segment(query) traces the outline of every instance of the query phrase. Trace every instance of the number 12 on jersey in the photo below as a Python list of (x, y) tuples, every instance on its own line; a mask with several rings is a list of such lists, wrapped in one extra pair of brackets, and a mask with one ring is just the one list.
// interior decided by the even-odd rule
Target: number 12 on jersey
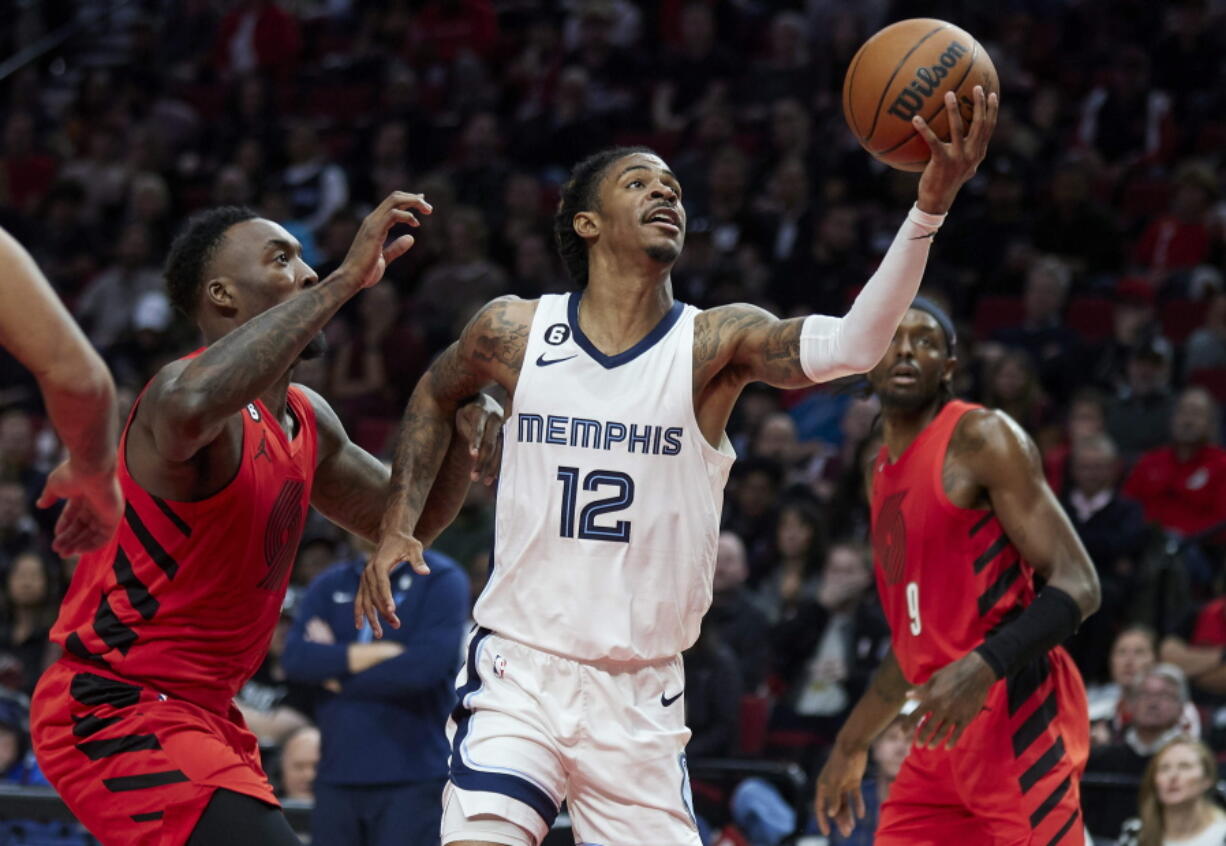
[[(580, 511), (578, 517), (577, 538), (584, 539), (623, 542), (630, 542), (631, 525), (628, 520), (616, 520), (613, 524), (597, 523), (597, 518), (603, 515), (623, 510), (633, 503), (635, 486), (632, 478), (625, 473), (609, 470), (593, 470), (583, 478), (582, 485), (584, 491), (595, 491), (603, 487), (612, 487), (617, 491), (611, 496), (589, 502)], [(570, 467), (558, 467), (557, 479), (563, 484), (563, 499), (560, 520), (560, 533), (562, 537), (576, 538), (576, 511), (580, 474), (579, 468)]]

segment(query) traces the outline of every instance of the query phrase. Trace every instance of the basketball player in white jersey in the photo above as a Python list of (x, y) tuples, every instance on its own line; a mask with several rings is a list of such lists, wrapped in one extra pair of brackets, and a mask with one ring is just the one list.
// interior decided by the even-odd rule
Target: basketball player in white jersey
[(492, 380), (506, 388), (514, 408), (505, 425), (492, 574), (473, 612), (478, 625), (470, 641), (449, 731), (452, 747), (450, 782), (444, 794), (442, 841), (447, 846), (537, 846), (566, 798), (577, 842), (607, 846), (695, 846), (700, 843), (689, 799), (681, 652), (694, 643), (711, 598), (723, 489), (734, 455), (723, 429), (742, 388), (753, 379), (790, 389), (869, 370), (878, 362), (917, 291), (933, 236), (961, 185), (976, 171), (995, 123), (998, 103), (976, 87), (973, 124), (965, 134), (952, 98), (946, 103), (954, 141), (943, 144), (920, 119), (915, 123), (934, 153), (920, 180), (918, 199), (880, 265), (845, 317), (813, 316), (782, 321), (750, 304), (701, 311), (673, 300), (669, 273), (682, 248), (686, 219), (680, 184), (661, 158), (642, 148), (606, 150), (577, 165), (563, 192), (555, 227), (561, 253), (581, 291), (529, 301), (504, 296), (484, 307), (417, 385), (403, 420), (381, 543), (365, 572), (355, 613), (379, 631), (378, 614), (397, 626), (387, 573), (400, 560), (426, 571), (412, 530), (452, 433), (455, 406)]

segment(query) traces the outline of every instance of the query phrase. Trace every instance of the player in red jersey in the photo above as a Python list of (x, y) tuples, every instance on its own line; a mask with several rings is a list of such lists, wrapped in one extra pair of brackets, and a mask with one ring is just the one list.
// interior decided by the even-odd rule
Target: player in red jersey
[(51, 473), (38, 503), (43, 508), (62, 498), (69, 500), (56, 524), (53, 550), (66, 557), (96, 548), (108, 540), (119, 522), (123, 501), (115, 475), (115, 432), (117, 427), (115, 387), (104, 363), (78, 328), (27, 251), (5, 231), (0, 228), (0, 344), (33, 373), (38, 382), (52, 424), (65, 446), (69, 457)]
[[(1006, 414), (955, 400), (950, 386), (956, 364), (954, 326), (937, 306), (918, 298), (901, 322), (887, 354), (868, 376), (883, 404), (884, 444), (865, 471), (871, 496), (877, 587), (892, 630), (892, 646), (870, 687), (849, 716), (818, 779), (816, 807), (820, 827), (828, 832), (830, 818), (846, 833), (864, 811), (859, 789), (869, 745), (911, 699), (916, 739), (882, 810), (875, 841), (880, 846), (974, 844), (986, 846), (1083, 846), (1078, 782), (1088, 754), (1088, 716), (1083, 682), (1061, 643), (1099, 605), (1099, 587), (1091, 562), (1046, 482), (1036, 446)], [(1037, 573), (1046, 584), (1036, 596), (1032, 577)]]
[[(390, 475), (379, 461), (349, 441), (335, 414), (321, 396), (289, 381), (296, 361), (322, 353), (321, 329), (346, 301), (382, 278), (386, 265), (412, 247), (411, 234), (386, 243), (391, 228), (432, 210), (422, 196), (396, 192), (366, 218), (341, 268), (321, 282), (301, 257), (300, 245), (284, 228), (245, 209), (220, 207), (193, 218), (171, 248), (166, 274), (171, 300), (196, 320), (208, 346), (161, 369), (138, 399), (120, 440), (118, 474), (127, 503), (121, 525), (108, 545), (81, 560), (51, 636), (66, 652), (41, 678), (32, 703), (32, 729), (38, 761), (73, 813), (106, 844), (298, 844), (287, 824), (260, 764), (257, 746), (231, 699), (262, 662), (276, 623), (309, 506), (313, 506), (340, 527), (376, 540)], [(463, 499), (473, 462), (467, 438), (448, 453), (448, 474), (432, 492), (430, 530), (435, 533), (453, 517)]]

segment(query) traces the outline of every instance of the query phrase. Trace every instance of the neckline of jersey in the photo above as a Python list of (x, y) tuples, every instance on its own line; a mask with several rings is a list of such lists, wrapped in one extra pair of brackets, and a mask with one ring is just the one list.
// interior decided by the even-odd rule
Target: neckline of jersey
[(676, 299), (673, 304), (651, 331), (629, 349), (614, 355), (607, 355), (597, 348), (583, 332), (579, 323), (578, 310), (583, 291), (570, 294), (567, 307), (568, 321), (576, 343), (594, 360), (606, 369), (612, 369), (635, 359), (647, 351), (666, 335), (680, 317), (684, 309), (684, 304)]
[(959, 400), (952, 400), (944, 405), (933, 418), (917, 435), (896, 460), (890, 461), (888, 445), (883, 442), (880, 453), (883, 457), (882, 466), (883, 471), (893, 471), (902, 466), (914, 453), (918, 452), (919, 445), (930, 438), (932, 432), (938, 428), (937, 424), (950, 409), (958, 404)]

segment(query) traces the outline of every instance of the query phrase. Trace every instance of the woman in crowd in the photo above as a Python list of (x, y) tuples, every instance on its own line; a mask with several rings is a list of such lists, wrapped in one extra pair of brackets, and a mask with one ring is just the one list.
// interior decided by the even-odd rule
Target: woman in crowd
[(1213, 753), (1205, 744), (1185, 737), (1173, 740), (1156, 753), (1144, 774), (1139, 795), (1139, 818), (1125, 822), (1118, 842), (1119, 846), (1223, 846), (1226, 842), (1226, 814), (1212, 797), (1217, 779), (1217, 767)]

